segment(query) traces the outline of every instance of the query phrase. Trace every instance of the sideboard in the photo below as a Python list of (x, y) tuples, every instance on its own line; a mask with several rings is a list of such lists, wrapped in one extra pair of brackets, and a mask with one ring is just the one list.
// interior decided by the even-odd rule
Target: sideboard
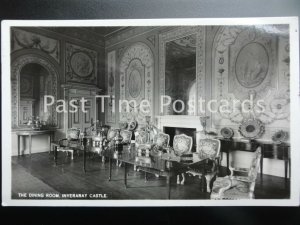
[(262, 159), (260, 163), (260, 175), (262, 180), (263, 170), (263, 158), (276, 159), (280, 160), (284, 160), (284, 169), (285, 179), (287, 180), (291, 175), (290, 151), (290, 144), (285, 142), (277, 144), (272, 142), (256, 139), (258, 140), (238, 139), (232, 139), (218, 138), (221, 142), (221, 152), (226, 153), (226, 162), (227, 168), (229, 168), (230, 152), (235, 151), (241, 151), (254, 152), (258, 146), (261, 146), (262, 152)]
[(51, 149), (51, 143), (54, 139), (54, 136), (55, 130), (35, 130), (31, 129), (33, 130), (20, 130), (16, 131), (18, 146), (18, 156), (20, 156), (21, 148), (20, 150), (21, 145), (20, 144), (21, 138), (26, 138), (28, 135), (29, 139), (29, 155), (31, 155), (32, 140), (32, 136), (45, 135), (45, 134), (48, 135), (49, 149)]

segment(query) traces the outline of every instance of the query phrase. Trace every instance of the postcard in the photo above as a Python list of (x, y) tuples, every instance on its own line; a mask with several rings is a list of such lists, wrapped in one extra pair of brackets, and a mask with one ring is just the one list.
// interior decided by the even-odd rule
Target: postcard
[(299, 205), (300, 180), (298, 175), (300, 158), (299, 119), (299, 29), (297, 17), (276, 17), (270, 18), (161, 19), (109, 20), (3, 20), (1, 25), (2, 116), (2, 206), (269, 206), (292, 206)]

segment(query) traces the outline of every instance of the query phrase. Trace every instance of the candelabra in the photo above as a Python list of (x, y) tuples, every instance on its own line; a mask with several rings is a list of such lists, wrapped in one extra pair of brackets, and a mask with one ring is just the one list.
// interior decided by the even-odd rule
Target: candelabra
[(207, 116), (200, 116), (200, 122), (202, 126), (204, 134), (206, 135), (207, 134), (206, 125), (207, 127), (207, 122), (206, 121), (211, 117)]
[(146, 130), (148, 134), (147, 143), (151, 143), (152, 145), (154, 137), (154, 136), (158, 134), (159, 133), (159, 129), (152, 123), (151, 122), (151, 117), (149, 116), (145, 116), (146, 121), (147, 125), (146, 126)]

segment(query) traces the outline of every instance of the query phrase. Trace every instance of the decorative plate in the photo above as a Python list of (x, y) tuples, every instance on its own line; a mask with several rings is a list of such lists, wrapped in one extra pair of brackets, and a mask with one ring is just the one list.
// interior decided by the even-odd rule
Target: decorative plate
[(256, 119), (247, 119), (243, 121), (239, 128), (239, 131), (242, 136), (246, 138), (251, 139), (259, 138), (264, 132), (264, 126), (262, 122), (260, 120)]
[(78, 51), (80, 52), (76, 52), (71, 56), (70, 63), (71, 67), (74, 72), (75, 73), (80, 77), (87, 77), (92, 73), (93, 69), (93, 64), (92, 60), (89, 55), (84, 52), (82, 52)]
[(225, 128), (222, 128), (220, 132), (222, 136), (226, 139), (229, 139), (233, 137), (234, 133), (233, 129), (228, 127), (223, 127)]
[(280, 131), (276, 131), (272, 137), (272, 140), (276, 143), (281, 143), (287, 140), (288, 136), (288, 132), (287, 131), (279, 130)]
[(131, 121), (128, 126), (128, 130), (132, 131), (136, 129), (137, 125), (137, 121), (133, 120), (135, 121)]

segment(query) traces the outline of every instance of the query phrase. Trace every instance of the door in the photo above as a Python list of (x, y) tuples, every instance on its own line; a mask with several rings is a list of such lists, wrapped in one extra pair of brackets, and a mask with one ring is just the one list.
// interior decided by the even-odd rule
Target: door
[(78, 109), (76, 112), (70, 112), (69, 110), (69, 119), (70, 117), (69, 124), (69, 128), (79, 128), (82, 132), (86, 130), (84, 129), (87, 128), (91, 126), (91, 121), (95, 121), (95, 108), (94, 103), (91, 97), (85, 97), (84, 99), (86, 100), (83, 108), (82, 105), (83, 103), (79, 100), (82, 98), (76, 97), (71, 97), (71, 101), (75, 99), (74, 104), (75, 105), (79, 108)]

